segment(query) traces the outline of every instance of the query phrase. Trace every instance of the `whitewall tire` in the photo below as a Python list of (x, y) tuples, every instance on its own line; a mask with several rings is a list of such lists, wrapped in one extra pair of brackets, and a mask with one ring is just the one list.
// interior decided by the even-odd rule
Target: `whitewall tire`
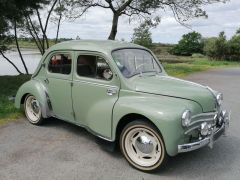
[(137, 169), (148, 172), (157, 170), (165, 164), (167, 157), (167, 156), (163, 139), (157, 129), (151, 124), (147, 122), (140, 120), (136, 121), (134, 121), (127, 124), (121, 133), (120, 140), (120, 148), (125, 158), (130, 164), (131, 165)]
[(41, 106), (38, 100), (32, 95), (28, 95), (25, 99), (24, 104), (24, 108), (25, 114), (29, 122), (35, 125), (40, 125), (43, 121), (42, 115), (42, 111)]

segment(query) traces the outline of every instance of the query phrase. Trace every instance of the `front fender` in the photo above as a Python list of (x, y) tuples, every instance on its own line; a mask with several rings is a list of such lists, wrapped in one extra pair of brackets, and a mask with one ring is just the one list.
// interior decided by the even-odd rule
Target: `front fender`
[(41, 82), (34, 79), (31, 79), (31, 80), (23, 84), (19, 89), (16, 95), (15, 100), (15, 106), (16, 108), (20, 108), (23, 103), (23, 98), (28, 94), (30, 94), (36, 97), (36, 98), (39, 102), (41, 106), (42, 112), (42, 116), (45, 118), (49, 117), (51, 113), (50, 113), (51, 111), (48, 104), (48, 98), (47, 91), (45, 87)]
[(202, 112), (201, 106), (195, 102), (189, 100), (171, 97), (141, 93), (121, 92), (120, 97), (115, 106), (113, 112), (113, 140), (117, 139), (116, 138), (116, 131), (119, 121), (125, 116), (132, 113), (141, 115), (147, 118), (158, 128), (161, 133), (165, 143), (166, 149), (168, 155), (173, 156), (177, 154), (177, 145), (184, 142), (184, 130), (181, 124), (181, 117), (184, 110), (189, 109), (194, 114)]

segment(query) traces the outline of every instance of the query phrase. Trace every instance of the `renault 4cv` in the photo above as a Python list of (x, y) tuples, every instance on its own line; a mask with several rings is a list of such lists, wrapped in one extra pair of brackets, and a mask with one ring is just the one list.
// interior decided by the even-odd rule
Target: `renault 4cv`
[(95, 135), (108, 141), (119, 144), (121, 151), (126, 160), (134, 167), (140, 170), (149, 172), (157, 169), (164, 165), (168, 156), (174, 156), (180, 153), (192, 151), (208, 145), (212, 147), (214, 142), (225, 132), (229, 124), (230, 117), (228, 112), (222, 109), (223, 95), (211, 88), (187, 81), (168, 76), (161, 64), (150, 50), (138, 45), (124, 42), (112, 41), (80, 40), (60, 43), (53, 46), (44, 54), (31, 80), (22, 85), (18, 91), (14, 102), (17, 108), (23, 107), (27, 118), (33, 125), (39, 125), (49, 117), (54, 117), (83, 127)]

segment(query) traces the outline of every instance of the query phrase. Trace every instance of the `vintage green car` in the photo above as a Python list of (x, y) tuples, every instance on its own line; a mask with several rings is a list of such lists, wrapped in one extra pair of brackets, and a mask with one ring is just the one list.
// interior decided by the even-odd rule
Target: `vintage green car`
[(150, 171), (155, 170), (164, 164), (168, 156), (174, 156), (180, 153), (195, 150), (207, 145), (211, 146), (223, 134), (228, 126), (230, 117), (228, 112), (222, 109), (222, 94), (202, 85), (168, 76), (157, 59), (151, 51), (141, 46), (125, 42), (111, 41), (79, 40), (81, 41), (68, 41), (52, 46), (44, 55), (31, 79), (20, 87), (15, 99), (15, 106), (19, 108), (23, 106), (27, 117), (30, 123), (37, 125), (41, 124), (47, 117), (54, 117), (80, 126), (85, 128), (95, 135), (108, 141), (118, 143), (124, 156), (129, 163), (136, 168), (143, 171)]

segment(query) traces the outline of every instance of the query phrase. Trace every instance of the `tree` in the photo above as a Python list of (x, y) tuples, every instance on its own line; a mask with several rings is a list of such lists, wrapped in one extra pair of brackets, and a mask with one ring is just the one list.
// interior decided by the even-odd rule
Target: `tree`
[(151, 35), (152, 35), (150, 31), (151, 28), (155, 28), (158, 24), (160, 22), (160, 18), (159, 20), (158, 18), (154, 20), (156, 21), (151, 21), (150, 19), (146, 20), (142, 23), (136, 28), (134, 28), (134, 32), (133, 34), (132, 41), (133, 43), (141, 45), (148, 48), (152, 47), (152, 39)]
[[(4, 54), (4, 52), (8, 50), (8, 44), (10, 44), (12, 39), (9, 34), (8, 29), (8, 25), (7, 21), (4, 20), (6, 19), (0, 18), (0, 53), (3, 57), (6, 60), (16, 69), (18, 73), (22, 74), (22, 73), (12, 61), (7, 58)], [(0, 10), (1, 12), (1, 7)]]
[(178, 55), (182, 55), (189, 56), (195, 53), (202, 53), (203, 51), (203, 41), (202, 37), (200, 33), (193, 31), (195, 32), (191, 32), (187, 34), (185, 34), (183, 35), (181, 40), (178, 43), (171, 51), (173, 54)]
[(216, 51), (216, 47), (217, 37), (212, 37), (210, 38), (205, 38), (204, 41), (204, 46), (203, 50), (204, 54), (213, 59), (217, 57)]
[(221, 59), (221, 60), (225, 59), (228, 51), (226, 36), (224, 31), (223, 31), (219, 33), (219, 37), (217, 38), (215, 44), (216, 42), (216, 57), (217, 59)]
[(32, 8), (40, 8), (42, 3), (46, 3), (46, 0), (30, 0), (32, 1), (24, 0), (10, 0), (12, 1), (6, 0), (1, 0), (0, 3), (0, 43), (1, 41), (0, 54), (20, 73), (22, 73), (11, 60), (7, 58), (4, 54), (4, 53), (8, 48), (7, 46), (12, 39), (12, 37), (10, 31), (13, 30), (14, 32), (14, 37), (20, 57), (25, 69), (25, 70), (28, 75), (28, 70), (20, 52), (19, 45), (18, 47), (17, 33), (16, 31), (18, 23), (22, 22), (23, 17), (32, 13)]
[(58, 0), (58, 4), (54, 11), (57, 17), (53, 18), (52, 17), (53, 22), (57, 21), (57, 30), (56, 34), (55, 43), (59, 42), (58, 41), (59, 34), (61, 22), (63, 17), (63, 13), (68, 10), (65, 8), (65, 4), (61, 2), (64, 0)]
[(240, 35), (240, 28), (236, 31), (236, 35)]
[(239, 62), (240, 58), (240, 29), (238, 29), (236, 33), (228, 42), (228, 55), (227, 59), (230, 60), (234, 60), (234, 61), (238, 60)]
[(240, 58), (240, 36), (239, 29), (233, 37), (229, 40), (227, 40), (224, 32), (220, 32), (218, 37), (208, 38), (204, 40), (204, 53), (209, 57), (213, 59), (220, 60), (232, 60), (236, 61), (237, 59), (239, 62)]
[[(59, 19), (57, 25), (57, 33), (55, 42), (56, 41), (57, 43), (60, 24), (62, 17), (62, 7), (61, 0), (56, 0), (52, 1), (49, 1), (49, 3), (43, 5), (44, 9), (42, 12), (40, 7), (33, 8), (33, 13), (30, 15), (25, 15), (25, 18), (23, 23), (22, 24), (22, 31), (29, 36), (33, 38), (35, 43), (39, 50), (42, 55), (45, 53), (46, 49), (48, 49), (50, 45), (49, 44), (49, 40), (47, 36), (47, 32), (49, 25), (50, 19), (53, 12), (57, 13), (58, 16), (59, 14)], [(43, 14), (46, 12), (46, 8), (47, 10), (46, 19), (42, 19)], [(57, 7), (57, 8), (54, 7), (58, 6)]]
[(150, 48), (152, 45), (152, 40), (151, 35), (150, 28), (144, 24), (140, 24), (140, 26), (134, 29), (133, 38), (132, 36), (132, 41), (133, 43), (141, 45), (145, 47)]
[[(151, 17), (153, 13), (159, 10), (166, 10), (170, 9), (172, 11), (173, 15), (178, 22), (184, 25), (187, 20), (194, 17), (207, 17), (207, 13), (202, 8), (203, 4), (204, 5), (220, 2), (225, 2), (228, 0), (169, 0), (150, 0), (152, 1), (146, 0), (84, 0), (86, 1), (78, 0), (71, 0), (71, 5), (73, 10), (72, 12), (73, 18), (78, 18), (90, 8), (93, 7), (102, 7), (100, 8), (111, 10), (113, 14), (112, 21), (112, 25), (110, 33), (108, 39), (114, 40), (116, 37), (118, 26), (118, 22), (120, 17), (124, 15), (129, 17), (130, 20), (136, 17), (140, 19), (145, 19)], [(77, 13), (79, 8), (81, 8), (84, 10), (80, 13)]]

